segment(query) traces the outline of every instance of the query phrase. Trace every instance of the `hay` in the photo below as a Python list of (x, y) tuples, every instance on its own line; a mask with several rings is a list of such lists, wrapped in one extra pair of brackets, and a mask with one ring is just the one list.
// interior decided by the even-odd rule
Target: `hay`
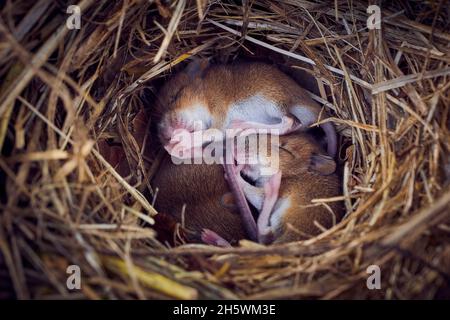
[[(383, 298), (392, 299), (449, 297), (450, 262), (449, 117), (450, 36), (444, 2), (408, 2), (407, 7), (387, 1), (381, 9), (383, 17), (382, 29), (367, 30), (366, 1), (302, 1), (250, 1), (243, 5), (225, 1), (148, 1), (131, 0), (117, 1), (81, 0), (82, 23), (79, 31), (66, 29), (66, 7), (60, 2), (40, 0), (34, 4), (27, 1), (6, 1), (1, 9), (0, 32), (0, 149), (1, 208), (0, 217), (0, 297), (39, 298), (256, 298)], [(340, 158), (344, 169), (344, 196), (347, 213), (343, 221), (317, 237), (297, 243), (266, 247), (243, 240), (238, 248), (224, 249), (192, 244), (171, 248), (157, 240), (152, 226), (156, 212), (151, 203), (155, 193), (148, 182), (158, 166), (158, 149), (153, 148), (155, 116), (151, 114), (158, 88), (170, 73), (179, 70), (190, 56), (213, 57), (218, 61), (230, 62), (240, 57), (265, 59), (282, 66), (293, 74), (299, 71), (316, 77), (314, 99), (323, 104), (342, 137)], [(67, 265), (79, 265), (83, 274), (81, 291), (66, 289)], [(381, 267), (381, 290), (367, 290), (367, 267), (374, 264)], [(144, 141), (137, 141), (135, 119), (142, 110), (149, 110), (150, 117)], [(112, 154), (116, 151), (128, 161), (126, 169), (111, 165), (108, 151)]]

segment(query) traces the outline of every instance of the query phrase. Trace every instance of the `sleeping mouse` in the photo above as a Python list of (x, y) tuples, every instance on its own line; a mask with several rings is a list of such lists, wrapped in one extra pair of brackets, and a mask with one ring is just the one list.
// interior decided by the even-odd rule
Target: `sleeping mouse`
[[(341, 194), (340, 181), (334, 161), (311, 136), (305, 133), (294, 133), (280, 137), (277, 152), (271, 155), (272, 160), (277, 155), (277, 166), (272, 175), (261, 175), (261, 166), (271, 162), (271, 159), (263, 159), (263, 154), (258, 162), (241, 166), (236, 174), (236, 179), (246, 199), (252, 206), (252, 218), (257, 226), (257, 233), (254, 238), (261, 243), (282, 243), (300, 240), (319, 234), (323, 228), (328, 229), (342, 218), (343, 210), (341, 203), (333, 202), (329, 204), (330, 210), (324, 206), (311, 204), (311, 199), (335, 197)], [(215, 164), (185, 164), (175, 165), (167, 154), (151, 185), (159, 190), (155, 206), (158, 211), (169, 213), (181, 222), (181, 214), (184, 203), (186, 205), (184, 221), (186, 227), (194, 232), (191, 240), (197, 242), (202, 241), (213, 245), (228, 246), (240, 239), (251, 238), (247, 234), (229, 187), (224, 178), (222, 166)]]

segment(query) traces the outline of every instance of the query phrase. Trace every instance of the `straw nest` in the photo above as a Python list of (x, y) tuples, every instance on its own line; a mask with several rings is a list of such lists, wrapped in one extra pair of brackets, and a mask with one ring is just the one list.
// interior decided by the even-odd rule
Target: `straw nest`
[[(0, 289), (1, 297), (34, 298), (230, 298), (385, 298), (392, 299), (449, 297), (450, 244), (449, 137), (450, 38), (445, 1), (387, 3), (381, 6), (382, 28), (369, 30), (366, 23), (368, 17), (366, 1), (249, 1), (241, 5), (233, 1), (106, 1), (80, 0), (81, 30), (68, 30), (65, 1), (5, 1), (1, 9), (0, 88), (0, 179)], [(322, 199), (318, 202), (344, 200), (347, 212), (344, 220), (315, 238), (296, 243), (267, 247), (243, 240), (238, 248), (226, 249), (190, 244), (172, 247), (156, 239), (156, 232), (177, 232), (179, 226), (159, 221), (159, 228), (152, 223), (159, 218), (152, 206), (154, 193), (149, 182), (158, 168), (161, 151), (156, 146), (152, 111), (158, 88), (170, 74), (182, 69), (191, 56), (214, 57), (214, 61), (229, 62), (239, 59), (265, 59), (300, 79), (311, 78), (309, 90), (335, 124), (341, 139), (340, 162), (343, 168), (343, 198)], [(68, 265), (79, 265), (81, 272), (81, 290), (69, 290), (66, 286)], [(366, 286), (369, 265), (381, 267), (381, 290), (369, 290)]]

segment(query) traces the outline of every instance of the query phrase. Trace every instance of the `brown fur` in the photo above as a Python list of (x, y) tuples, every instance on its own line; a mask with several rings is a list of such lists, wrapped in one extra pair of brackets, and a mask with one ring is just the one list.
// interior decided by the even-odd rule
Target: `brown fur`
[(253, 96), (259, 93), (263, 93), (266, 98), (277, 102), (286, 109), (291, 106), (300, 101), (316, 113), (320, 112), (320, 107), (312, 100), (298, 84), (275, 67), (261, 63), (245, 63), (241, 64), (227, 66), (223, 65), (213, 66), (206, 70), (203, 79), (202, 84), (204, 89), (206, 101), (209, 101), (210, 110), (217, 119), (223, 121), (227, 111), (227, 106), (238, 101), (244, 100)]
[[(315, 114), (319, 114), (320, 108), (297, 83), (275, 67), (261, 63), (245, 63), (233, 65), (210, 65), (202, 60), (190, 64), (184, 71), (177, 74), (160, 90), (158, 107), (160, 114), (165, 114), (169, 123), (175, 122), (178, 112), (188, 106), (200, 104), (208, 108), (213, 120), (212, 126), (216, 128), (222, 127), (230, 105), (261, 93), (268, 99), (275, 101), (287, 111), (289, 107), (300, 102)], [(230, 241), (244, 238), (244, 233), (238, 213), (221, 205), (220, 200), (229, 190), (223, 176), (223, 168), (219, 165), (173, 165), (168, 155), (159, 173), (155, 178), (153, 185), (161, 190), (155, 205), (158, 210), (169, 213), (181, 220), (182, 205), (186, 203), (185, 222), (187, 227), (199, 234), (203, 228), (208, 228)], [(283, 220), (283, 225), (278, 231), (276, 242), (285, 242), (306, 238), (303, 234), (316, 236), (321, 230), (314, 225), (315, 220), (327, 229), (333, 222), (332, 215), (323, 207), (300, 208), (301, 205), (309, 205), (311, 199), (335, 196), (340, 194), (339, 179), (336, 173), (328, 174), (310, 165), (313, 153), (326, 154), (313, 139), (304, 134), (279, 137), (286, 150), (280, 152), (282, 176), (280, 197), (290, 196), (294, 204)], [(341, 204), (331, 203), (330, 205), (336, 215), (337, 222), (342, 215)], [(163, 142), (171, 137), (161, 137)]]
[(339, 222), (343, 215), (344, 211), (342, 202), (334, 202), (328, 203), (333, 212), (332, 213), (323, 206), (311, 206), (311, 200), (317, 198), (327, 198), (341, 195), (341, 182), (338, 173), (326, 174), (322, 173), (311, 161), (313, 154), (324, 154), (324, 150), (307, 134), (293, 134), (280, 137), (281, 150), (280, 153), (280, 168), (282, 172), (282, 177), (279, 198), (290, 196), (292, 205), (288, 210), (284, 216), (282, 226), (277, 232), (274, 243), (282, 243), (300, 240), (321, 233), (321, 229), (315, 225), (315, 221), (327, 229), (333, 226), (333, 222)]
[(232, 65), (213, 65), (209, 66), (205, 63), (197, 62), (201, 64), (194, 73), (189, 71), (190, 67), (175, 76), (162, 89), (159, 95), (159, 110), (161, 114), (169, 111), (169, 117), (175, 117), (176, 112), (195, 103), (200, 103), (208, 108), (214, 120), (213, 126), (217, 128), (221, 127), (225, 119), (229, 106), (233, 103), (247, 99), (259, 93), (263, 93), (265, 97), (278, 103), (287, 113), (288, 108), (301, 101), (302, 105), (307, 106), (309, 110), (318, 116), (320, 108), (298, 84), (288, 76), (275, 67), (264, 63), (243, 63)]
[(221, 165), (191, 164), (176, 165), (171, 162), (170, 156), (166, 155), (156, 176), (153, 181), (153, 187), (159, 188), (158, 194), (155, 205), (157, 210), (172, 215), (181, 223), (181, 215), (183, 204), (186, 204), (185, 215), (185, 227), (192, 232), (188, 240), (196, 242), (200, 242), (200, 234), (203, 229), (207, 228), (215, 232), (231, 243), (236, 242), (237, 240), (245, 238), (245, 234), (238, 211), (230, 204), (223, 206), (223, 200), (229, 201), (229, 190), (226, 182), (224, 178), (223, 168)]
[[(194, 232), (189, 241), (200, 241), (200, 233), (205, 228), (211, 229), (228, 241), (233, 242), (246, 237), (239, 214), (236, 210), (222, 204), (223, 195), (228, 195), (229, 191), (221, 165), (174, 165), (167, 154), (153, 182), (153, 186), (159, 188), (158, 196), (155, 205), (157, 210), (170, 214), (180, 221), (183, 204), (186, 204), (185, 217), (185, 227)], [(301, 205), (311, 205), (311, 200), (315, 198), (323, 198), (341, 195), (339, 177), (336, 172), (326, 175), (318, 171), (311, 161), (313, 154), (320, 154), (324, 152), (313, 138), (306, 134), (299, 133), (280, 137), (280, 168), (282, 176), (279, 198), (291, 197), (292, 205), (284, 216), (282, 225), (275, 234), (275, 243), (281, 243), (301, 240), (318, 234), (322, 231), (314, 224), (314, 220), (327, 229), (333, 226), (333, 219), (337, 222), (342, 218), (343, 210), (341, 203), (329, 203), (335, 215), (335, 220), (325, 207), (321, 206), (302, 208)]]

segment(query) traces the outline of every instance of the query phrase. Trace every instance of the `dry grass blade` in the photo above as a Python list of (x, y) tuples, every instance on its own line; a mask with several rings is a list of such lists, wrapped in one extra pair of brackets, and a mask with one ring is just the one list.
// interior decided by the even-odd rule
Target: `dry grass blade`
[(160, 61), (168, 47), (177, 28), (183, 13), (184, 8), (186, 4), (186, 0), (178, 0), (178, 1), (177, 5), (173, 14), (167, 30), (165, 30), (165, 36), (163, 41), (160, 47), (153, 60), (154, 64)]
[(153, 289), (161, 292), (171, 297), (176, 299), (180, 299), (189, 300), (196, 299), (198, 296), (197, 290), (180, 284), (159, 274), (143, 270), (135, 266), (130, 271), (126, 266), (125, 262), (114, 258), (106, 258), (105, 262), (107, 266), (120, 273), (127, 275), (134, 273), (137, 279), (147, 286)]
[[(331, 8), (329, 1), (255, 0), (242, 5), (235, 1), (195, 1), (81, 0), (78, 4), (81, 10), (81, 30), (66, 28), (66, 6), (60, 1), (41, 0), (34, 2), (19, 0), (0, 9), (0, 149), (0, 297), (17, 298), (161, 299), (256, 299), (295, 298), (424, 299), (449, 298), (450, 243), (449, 191), (450, 181), (450, 49), (447, 16), (434, 2), (414, 1), (403, 7), (399, 2), (383, 2), (382, 29), (368, 29), (367, 1), (336, 1)], [(328, 199), (315, 199), (310, 205), (328, 206), (332, 201), (344, 201), (347, 212), (344, 220), (317, 236), (297, 243), (264, 246), (243, 239), (237, 247), (225, 248), (183, 243), (183, 229), (175, 222), (161, 222), (165, 213), (157, 214), (153, 206), (162, 194), (150, 184), (165, 152), (158, 147), (156, 131), (158, 90), (166, 78), (197, 56), (221, 63), (255, 59), (275, 64), (306, 87), (311, 97), (324, 107), (324, 115), (316, 125), (330, 121), (336, 125), (341, 143), (339, 163), (343, 168), (342, 196)], [(83, 274), (83, 289), (75, 295), (65, 288), (68, 265), (79, 265)], [(381, 290), (366, 289), (367, 266), (376, 264), (382, 269)]]

